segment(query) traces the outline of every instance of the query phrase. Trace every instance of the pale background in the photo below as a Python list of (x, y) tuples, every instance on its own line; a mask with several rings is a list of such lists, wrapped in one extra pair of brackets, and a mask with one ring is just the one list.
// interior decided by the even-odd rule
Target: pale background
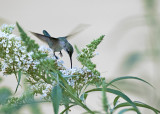
[[(103, 41), (99, 46), (96, 52), (100, 53), (92, 60), (97, 64), (97, 68), (105, 78), (109, 80), (116, 77), (130, 75), (140, 77), (152, 83), (157, 88), (154, 90), (144, 84), (134, 82), (136, 83), (131, 90), (127, 89), (126, 85), (120, 84), (121, 88), (125, 90), (128, 96), (131, 92), (133, 100), (139, 100), (152, 105), (157, 108), (160, 108), (157, 104), (160, 105), (160, 101), (157, 102), (156, 92), (158, 94), (159, 85), (157, 76), (154, 75), (154, 68), (152, 62), (148, 61), (138, 66), (135, 66), (135, 68), (128, 72), (121, 72), (121, 66), (127, 55), (131, 53), (136, 51), (140, 52), (145, 50), (147, 45), (147, 40), (149, 36), (149, 29), (143, 17), (146, 13), (144, 6), (145, 0), (78, 0), (40, 0), (0, 0), (0, 17), (6, 19), (8, 23), (13, 24), (17, 21), (26, 31), (32, 31), (41, 33), (44, 28), (52, 35), (56, 37), (66, 35), (75, 27), (79, 24), (89, 24), (90, 27), (70, 40), (68, 41), (73, 45), (77, 45), (80, 49), (93, 40), (97, 38), (102, 35), (106, 35)], [(93, 109), (102, 110), (101, 93), (97, 94), (91, 94), (87, 100), (87, 104)], [(0, 84), (1, 87), (5, 85), (10, 87), (14, 90), (16, 88), (16, 84), (15, 77), (5, 77), (4, 82)], [(40, 107), (42, 107), (43, 114), (49, 114), (53, 113), (52, 104), (47, 104)], [(67, 67), (70, 67), (69, 56), (63, 51), (64, 58), (63, 56), (62, 60), (64, 60)], [(83, 112), (84, 110), (79, 107), (72, 108), (71, 114), (77, 113), (78, 114)], [(76, 51), (73, 56), (73, 66), (80, 66), (80, 64), (76, 58)], [(45, 45), (35, 37), (29, 34), (32, 38), (36, 40), (40, 45)], [(159, 11), (160, 2), (157, 2), (157, 7)], [(17, 94), (18, 95), (22, 94), (21, 93), (20, 89)], [(24, 114), (29, 114), (29, 112), (23, 111)], [(152, 113), (147, 110), (147, 114)], [(144, 89), (141, 85), (145, 86), (145, 91)], [(152, 95), (149, 91), (153, 91)], [(139, 91), (136, 89), (140, 89)]]

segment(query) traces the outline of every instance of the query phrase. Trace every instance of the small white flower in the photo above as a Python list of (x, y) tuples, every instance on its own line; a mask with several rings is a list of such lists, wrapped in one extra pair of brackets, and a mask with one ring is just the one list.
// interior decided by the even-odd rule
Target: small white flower
[(24, 46), (22, 46), (18, 49), (20, 49), (23, 54), (26, 50), (26, 47)]
[(23, 63), (24, 65), (27, 61), (25, 58), (23, 61)]
[(1, 25), (1, 29), (0, 27), (1, 30), (7, 27), (9, 25), (6, 24)]
[(30, 65), (25, 66), (29, 69)]
[(29, 65), (33, 62), (31, 61), (30, 61), (25, 62)]
[(6, 54), (6, 58), (10, 58), (9, 54)]
[(21, 47), (21, 43), (17, 43), (16, 47), (18, 48)]
[(52, 83), (53, 87), (56, 83), (56, 81), (53, 81)]
[(70, 85), (70, 81), (68, 79), (67, 81), (68, 85)]
[(8, 45), (5, 43), (4, 42), (3, 47), (6, 47)]
[(4, 62), (2, 66), (2, 71), (6, 71), (5, 70), (8, 65)]
[(9, 59), (9, 63), (13, 63), (13, 60), (11, 59)]
[(91, 77), (91, 75), (90, 75), (87, 77)]
[(98, 78), (101, 78), (101, 76), (98, 76)]
[(46, 90), (42, 90), (42, 93), (46, 93), (47, 91)]
[(31, 61), (33, 61), (32, 56), (28, 56), (28, 59)]
[(25, 59), (22, 57), (20, 57), (20, 60), (23, 61)]
[(11, 44), (8, 44), (9, 49), (11, 46)]
[(21, 51), (22, 53), (26, 53), (24, 52), (27, 50), (23, 49)]
[(15, 61), (17, 61), (18, 63), (19, 59), (18, 56), (15, 56)]
[(36, 65), (41, 63), (38, 61), (35, 61), (32, 63)]
[(62, 60), (58, 61), (60, 64), (64, 64), (64, 62), (65, 61)]
[(6, 53), (9, 53), (9, 49), (7, 47), (6, 49)]
[(12, 40), (11, 42), (9, 39), (8, 44), (12, 44)]
[(75, 80), (71, 80), (70, 85), (73, 86), (74, 86), (75, 82)]
[(17, 48), (12, 49), (16, 52), (18, 51)]
[(79, 78), (79, 76), (76, 76), (77, 81)]
[(8, 34), (1, 31), (0, 32), (0, 37), (4, 37), (7, 38), (8, 36)]
[(46, 87), (46, 89), (48, 89), (52, 86), (48, 84)]
[(33, 67), (33, 69), (37, 69), (36, 65), (32, 65)]
[(29, 69), (26, 67), (24, 67), (23, 70), (26, 71)]
[(42, 96), (45, 97), (48, 95), (45, 93), (43, 93)]
[(25, 58), (27, 56), (24, 54), (23, 53), (22, 58)]
[(32, 57), (33, 52), (29, 52), (27, 55), (30, 57)]
[(21, 37), (16, 36), (15, 39), (17, 40), (21, 40)]
[(0, 42), (5, 43), (7, 41), (4, 39)]
[(7, 37), (10, 39), (14, 38), (16, 35), (12, 34), (11, 34)]

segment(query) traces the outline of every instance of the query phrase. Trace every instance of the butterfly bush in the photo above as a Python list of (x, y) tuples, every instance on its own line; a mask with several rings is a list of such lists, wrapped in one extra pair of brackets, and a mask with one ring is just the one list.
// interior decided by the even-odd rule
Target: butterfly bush
[[(95, 69), (96, 66), (91, 62), (90, 58), (91, 58), (96, 55), (92, 53), (94, 52), (94, 51), (103, 38), (101, 37), (100, 39), (96, 40), (86, 47), (89, 47), (87, 48), (82, 50), (82, 52), (79, 51), (77, 56), (78, 60), (82, 63), (83, 67), (81, 68), (75, 67), (71, 68), (67, 68), (63, 65), (63, 61), (59, 59), (58, 60), (53, 56), (53, 52), (52, 49), (42, 46), (38, 48), (37, 52), (33, 51), (27, 51), (27, 47), (21, 37), (17, 36), (12, 33), (14, 29), (15, 25), (7, 25), (5, 24), (0, 27), (0, 52), (1, 50), (0, 57), (1, 61), (0, 64), (0, 69), (3, 74), (4, 75), (8, 75), (15, 74), (16, 78), (18, 78), (18, 72), (21, 71), (25, 76), (25, 81), (26, 81), (29, 88), (28, 88), (32, 93), (36, 95), (40, 94), (41, 95), (41, 99), (46, 99), (46, 100), (50, 99), (50, 96), (52, 88), (56, 85), (58, 81), (57, 80), (56, 72), (64, 77), (69, 85), (75, 89), (77, 90), (77, 94), (80, 94), (81, 90), (83, 89), (90, 84), (93, 84), (98, 81), (101, 82), (102, 77), (101, 79), (100, 73)], [(36, 57), (37, 53), (43, 54), (47, 55), (43, 57)]]
[(28, 53), (26, 52), (26, 48), (23, 44), (20, 37), (13, 34), (12, 35), (13, 28), (14, 30), (15, 25), (7, 25), (5, 24), (1, 26), (0, 31), (0, 48), (1, 54), (0, 52), (1, 66), (1, 70), (4, 75), (8, 75), (13, 73), (16, 74), (18, 73), (16, 72), (20, 70), (24, 71), (24, 72), (29, 70), (30, 69), (36, 69), (36, 65), (40, 63), (39, 62), (38, 60), (33, 60), (32, 57), (33, 52)]

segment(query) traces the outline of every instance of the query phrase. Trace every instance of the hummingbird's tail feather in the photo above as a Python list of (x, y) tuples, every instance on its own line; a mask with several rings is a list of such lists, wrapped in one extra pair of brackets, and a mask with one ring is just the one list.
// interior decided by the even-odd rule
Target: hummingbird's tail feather
[(45, 30), (43, 30), (43, 34), (46, 36), (51, 37), (51, 35)]
[(70, 38), (78, 34), (86, 29), (91, 25), (88, 24), (80, 24), (74, 28), (74, 29), (65, 37)]

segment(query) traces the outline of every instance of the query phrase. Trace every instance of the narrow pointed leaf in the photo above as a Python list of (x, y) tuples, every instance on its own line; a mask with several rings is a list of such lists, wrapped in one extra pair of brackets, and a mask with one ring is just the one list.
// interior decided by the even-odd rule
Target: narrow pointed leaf
[(115, 107), (117, 103), (119, 98), (121, 97), (119, 96), (117, 96), (114, 100), (113, 104)]
[(71, 105), (67, 107), (59, 114), (63, 114), (72, 107), (76, 105)]
[(140, 78), (131, 76), (122, 76), (124, 77), (119, 77), (114, 79), (111, 81), (106, 85), (107, 87), (113, 83), (117, 81), (123, 80), (126, 79), (134, 79), (139, 80), (151, 86), (152, 87), (153, 87), (150, 83)]
[(0, 76), (0, 81), (1, 83), (2, 79)]
[(103, 110), (108, 114), (108, 100), (106, 96), (106, 90), (104, 89), (106, 89), (104, 80), (103, 79), (102, 86), (102, 100), (103, 106)]
[(7, 88), (3, 88), (5, 87), (1, 88), (0, 89), (0, 105), (2, 105), (6, 103), (8, 99), (12, 94), (10, 90)]
[(19, 24), (20, 23), (16, 22), (17, 27), (20, 33), (20, 35), (23, 42), (24, 40), (24, 44), (25, 44), (27, 48), (27, 52), (33, 51), (33, 52), (38, 50), (39, 46), (40, 45), (36, 44), (34, 40), (31, 40), (31, 39), (25, 32)]
[[(160, 113), (160, 110), (157, 109), (151, 106), (144, 103), (135, 101), (134, 103), (136, 106), (146, 108), (151, 110), (155, 112), (156, 113)], [(122, 107), (132, 106), (127, 102), (119, 104), (113, 109), (115, 110)]]
[[(106, 88), (105, 91), (119, 96), (125, 100), (135, 109), (138, 114), (140, 114), (140, 112), (135, 104), (135, 103), (132, 102), (130, 98), (123, 93), (117, 90), (112, 89), (108, 88)], [(102, 88), (94, 88), (96, 89), (92, 89), (88, 91), (85, 92), (87, 93), (97, 91), (102, 91)]]
[(18, 82), (15, 92), (16, 93), (18, 89), (20, 83), (21, 77), (21, 70), (19, 70), (18, 75)]
[(62, 86), (64, 90), (65, 88), (65, 90), (70, 97), (70, 98), (74, 100), (76, 104), (82, 107), (87, 111), (91, 113), (94, 113), (84, 104), (83, 104), (81, 99), (79, 98), (78, 97), (76, 94), (75, 90), (69, 85), (68, 84), (64, 77), (60, 75), (59, 74), (59, 79), (63, 82), (64, 86), (61, 84), (61, 88)]
[(83, 93), (80, 97), (80, 98), (82, 101), (86, 100), (86, 99), (88, 95), (87, 93)]
[(128, 109), (123, 109), (117, 114), (124, 114), (126, 112), (131, 111), (135, 111), (135, 109), (133, 108), (126, 108)]
[(58, 114), (59, 110), (59, 106), (62, 98), (62, 90), (60, 86), (58, 85), (57, 85), (53, 87), (51, 95), (53, 107), (54, 109), (54, 113), (57, 114)]
[(67, 89), (69, 91), (74, 95), (76, 96), (76, 90), (75, 90), (69, 85), (68, 84), (64, 77), (61, 75), (59, 75), (59, 79), (63, 82), (64, 85)]

